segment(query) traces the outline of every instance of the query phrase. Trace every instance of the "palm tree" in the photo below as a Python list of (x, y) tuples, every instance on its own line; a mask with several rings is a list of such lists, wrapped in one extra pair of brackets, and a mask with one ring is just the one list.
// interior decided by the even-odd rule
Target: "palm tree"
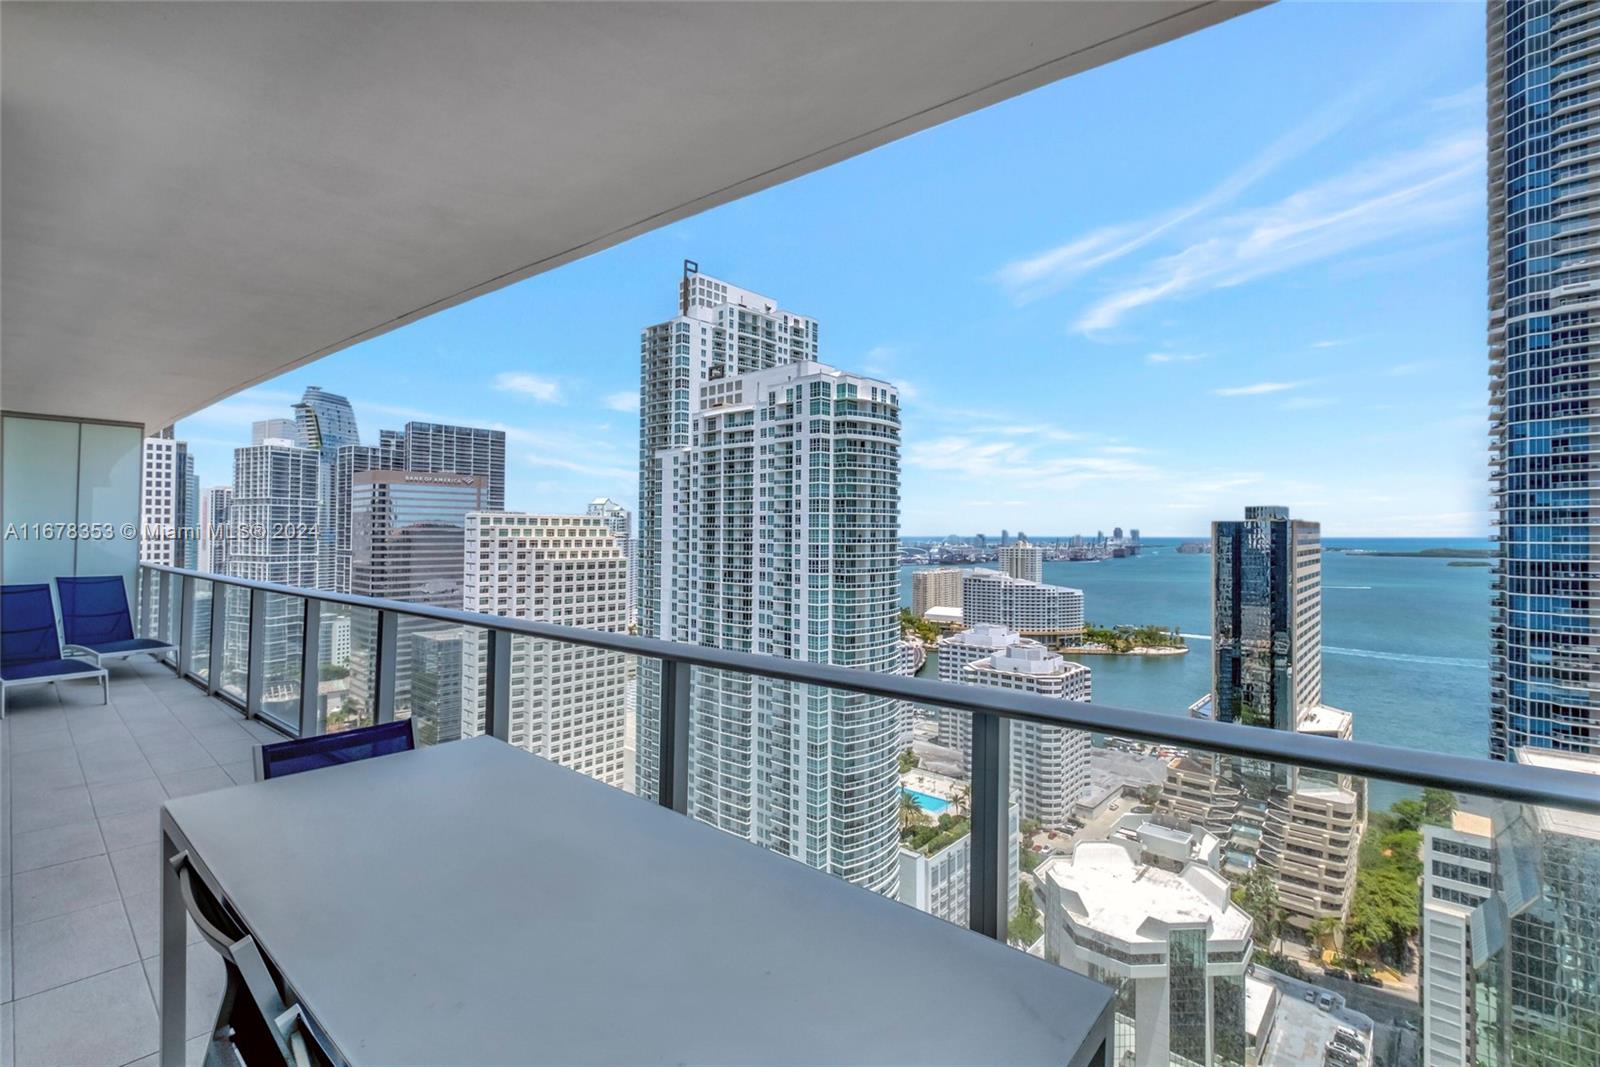
[(909, 830), (923, 821), (923, 812), (919, 800), (909, 792), (902, 791), (900, 807), (900, 827), (902, 831)]
[(970, 784), (965, 784), (956, 789), (953, 799), (954, 804), (961, 809), (970, 812), (971, 788)]

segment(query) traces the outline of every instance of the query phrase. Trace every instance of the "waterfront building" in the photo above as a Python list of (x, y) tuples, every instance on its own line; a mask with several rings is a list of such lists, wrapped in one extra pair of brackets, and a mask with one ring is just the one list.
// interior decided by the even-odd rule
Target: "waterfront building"
[(193, 460), (186, 443), (164, 436), (145, 438), (142, 453), (139, 556), (141, 562), (194, 569), (198, 560), (199, 495)]
[(1084, 599), (1082, 591), (1014, 577), (991, 569), (977, 568), (963, 573), (962, 616), (967, 625), (990, 623), (1008, 627), (1023, 635), (1066, 644), (1081, 642), (1084, 626)]
[(1245, 972), (1253, 950), (1251, 917), (1231, 901), (1229, 881), (1201, 862), (1187, 862), (1176, 871), (1141, 860), (1139, 841), (1080, 842), (1070, 854), (1054, 854), (1035, 873), (1043, 887), (1044, 957), (1112, 987), (1116, 993), (1113, 1044), (1107, 1064), (1196, 1064), (1211, 1067), (1245, 1067)]
[(1044, 552), (1043, 548), (1031, 544), (1024, 535), (1019, 533), (1017, 541), (998, 550), (998, 559), (1001, 571), (1012, 578), (1039, 583), (1043, 582), (1042, 567)]
[[(890, 673), (898, 670), (899, 396), (892, 385), (819, 364), (816, 321), (778, 308), (775, 300), (704, 275), (686, 263), (677, 317), (644, 329), (641, 340), (639, 611), (641, 631), (650, 636)], [(699, 669), (692, 674), (689, 813), (755, 843), (887, 894), (898, 889), (898, 701)], [(636, 788), (649, 795), (657, 784), (656, 721), (641, 715)], [(641, 663), (639, 708), (658, 707), (659, 667)]]
[(298, 444), (316, 453), (319, 461), (319, 508), (314, 538), (317, 544), (318, 574), (316, 588), (342, 591), (337, 569), (334, 512), (335, 465), (339, 450), (344, 446), (359, 444), (359, 435), (354, 410), (346, 397), (310, 385), (294, 408)]
[(943, 567), (914, 571), (912, 575), (912, 611), (917, 618), (926, 619), (928, 612), (937, 607), (955, 609), (959, 614), (963, 606), (963, 592), (962, 577), (965, 572), (958, 568)]
[[(947, 832), (915, 846), (908, 840), (900, 846), (898, 901), (964, 927), (969, 922), (970, 878), (970, 822), (964, 818)], [(1015, 916), (1018, 907), (1021, 839), (1019, 806), (1013, 801), (1009, 808), (1008, 914)]]
[[(482, 511), (466, 515), (464, 572), (466, 610), (617, 633), (627, 631), (627, 563), (603, 516)], [(625, 692), (629, 680), (627, 655), (558, 642), (513, 635), (508, 740), (513, 745), (615, 786), (623, 786), (627, 723)], [(460, 730), (465, 737), (483, 733), (486, 707), (487, 650), (480, 641), (468, 640), (464, 649), (463, 667), (468, 693)]]
[(219, 574), (226, 573), (231, 502), (233, 494), (232, 486), (214, 486), (203, 490), (200, 499), (200, 517), (199, 558), (198, 565), (202, 570)]
[[(463, 607), (463, 539), (467, 515), (482, 508), (486, 492), (485, 479), (480, 476), (369, 470), (353, 477), (351, 490), (352, 544), (351, 593), (359, 595), (453, 608)], [(394, 711), (402, 717), (410, 712), (412, 634), (454, 626), (426, 620), (401, 617), (395, 645)], [(372, 705), (375, 655), (356, 656), (351, 665), (350, 694), (360, 708)], [(352, 638), (356, 647), (367, 650), (377, 649), (377, 613), (361, 610), (352, 614)]]
[(630, 625), (637, 622), (636, 592), (635, 583), (636, 571), (634, 562), (637, 550), (637, 543), (633, 533), (633, 514), (631, 510), (608, 498), (596, 498), (587, 505), (586, 514), (603, 517), (614, 539), (623, 552), (627, 565), (628, 584), (627, 593), (627, 615)]
[(1594, 381), (1600, 373), (1600, 280), (1593, 274), (1590, 232), (1600, 221), (1600, 203), (1591, 194), (1590, 144), (1600, 132), (1600, 113), (1590, 105), (1590, 53), (1600, 42), (1600, 27), (1583, 4), (1492, 0), (1488, 6), (1489, 292), (1490, 460), (1497, 557), (1493, 582), (1490, 669), (1490, 755), (1503, 760), (1521, 746), (1600, 752), (1600, 619), (1594, 607), (1600, 588), (1593, 497), (1600, 489), (1600, 443), (1590, 416)]
[[(234, 489), (229, 511), (234, 533), (227, 562), (228, 575), (291, 586), (316, 587), (319, 542), (309, 534), (318, 521), (319, 454), (286, 440), (268, 438), (263, 444), (234, 450)], [(263, 639), (263, 712), (289, 723), (297, 722), (304, 621), (301, 605), (291, 597), (267, 597)], [(249, 597), (236, 593), (227, 597), (227, 648), (249, 648)], [(243, 695), (247, 685), (244, 657), (223, 656), (223, 685)]]
[(1294, 730), (1300, 710), (1321, 703), (1321, 541), (1318, 523), (1290, 519), (1287, 507), (1247, 507), (1245, 519), (1213, 522), (1213, 674), (1214, 714), (1218, 720)]
[[(1089, 667), (1067, 661), (1038, 643), (1002, 626), (983, 624), (939, 640), (940, 680), (1024, 691), (1069, 700), (1090, 701), (1092, 675)], [(1054, 826), (1064, 825), (1089, 783), (1089, 737), (1088, 732), (1025, 722), (1011, 722), (1012, 785), (1020, 803), (1023, 817)], [(941, 742), (960, 752), (964, 767), (971, 767), (971, 713), (939, 708), (936, 713)]]

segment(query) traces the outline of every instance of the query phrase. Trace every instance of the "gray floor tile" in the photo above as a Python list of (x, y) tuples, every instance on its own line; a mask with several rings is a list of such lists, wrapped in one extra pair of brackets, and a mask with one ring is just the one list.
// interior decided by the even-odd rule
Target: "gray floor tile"
[[(186, 1036), (191, 1037), (211, 1032), (225, 987), (226, 975), (220, 956), (207, 944), (201, 942), (187, 945), (186, 998)], [(160, 957), (143, 960), (143, 965), (158, 1007), (161, 1001)]]
[(160, 845), (149, 844), (137, 846), (111, 853), (110, 858), (119, 890), (124, 897), (160, 890)]
[(68, 769), (78, 769), (79, 765), (77, 754), (73, 746), (69, 745), (64, 747), (33, 751), (12, 760), (11, 773), (17, 776), (14, 780), (19, 780), (29, 772)]
[(20, 796), (53, 789), (85, 784), (84, 777), (78, 765), (74, 748), (64, 748), (47, 753), (34, 753), (40, 755), (64, 753), (73, 757), (70, 765), (47, 767), (29, 766), (27, 755), (15, 762), (10, 772), (12, 792)]
[(13, 931), (14, 997), (21, 998), (139, 961), (138, 951), (121, 899), (104, 904), (18, 927)]
[(29, 733), (13, 733), (8, 742), (14, 757), (36, 752), (65, 749), (71, 750), (73, 743), (71, 735), (63, 723), (59, 729)]
[(158, 1018), (145, 975), (136, 963), (17, 1001), (14, 1016), (16, 1067), (79, 1067), (125, 1064), (158, 1050)]
[(237, 741), (227, 740), (220, 740), (208, 743), (203, 742), (207, 750), (219, 765), (251, 761), (254, 750), (261, 743), (243, 735), (245, 739)]
[(213, 764), (197, 769), (180, 771), (169, 775), (162, 775), (160, 779), (170, 797), (178, 797), (232, 786), (236, 783), (220, 765)]
[(102, 784), (91, 783), (88, 788), (96, 815), (101, 818), (143, 810), (155, 810), (166, 798), (166, 793), (159, 781), (153, 774), (147, 771), (147, 776), (139, 780)]
[(160, 839), (159, 818), (159, 807), (153, 807), (132, 811), (124, 814), (98, 819), (107, 852), (116, 851), (139, 845), (158, 843)]
[(79, 822), (95, 816), (87, 788), (83, 786), (71, 786), (26, 798), (17, 796), (11, 798), (12, 821), (11, 832), (16, 834)]
[[(209, 1038), (209, 1034), (189, 1039), (186, 1045), (185, 1060), (185, 1067), (200, 1067), (204, 1064)], [(135, 1062), (127, 1067), (159, 1067), (160, 1058), (158, 1053)]]
[(187, 736), (182, 744), (149, 752), (147, 756), (148, 763), (158, 776), (167, 776), (177, 773), (217, 767), (217, 762), (203, 746)]
[[(124, 897), (123, 901), (141, 958), (157, 957), (161, 951), (160, 928), (160, 891), (150, 892)], [(200, 934), (192, 920), (186, 919), (186, 938), (188, 945), (200, 942)]]
[(14, 1032), (14, 1009), (10, 1001), (0, 1005), (0, 1067), (14, 1067), (15, 1062), (13, 1042)]
[(138, 746), (130, 737), (125, 741), (103, 742), (91, 747), (79, 746), (79, 756), (85, 780), (90, 785), (123, 783), (153, 776), (154, 772)]
[(236, 784), (251, 784), (254, 780), (254, 767), (253, 760), (226, 764), (224, 769)]
[(16, 874), (12, 877), (14, 924), (18, 926), (119, 899), (118, 888), (109, 858), (101, 855)]
[(13, 873), (23, 872), (102, 854), (106, 851), (98, 823), (92, 820), (18, 834), (13, 839), (11, 869)]
[(132, 736), (119, 716), (111, 709), (93, 709), (92, 713), (87, 711), (69, 715), (67, 720), (75, 745), (82, 746), (110, 740), (131, 740)]

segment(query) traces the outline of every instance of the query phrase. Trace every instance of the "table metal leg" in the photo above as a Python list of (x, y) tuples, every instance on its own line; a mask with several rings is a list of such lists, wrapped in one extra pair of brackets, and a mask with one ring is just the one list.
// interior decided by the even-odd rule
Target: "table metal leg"
[(179, 850), (163, 827), (162, 844), (161, 903), (161, 952), (160, 1067), (185, 1067), (186, 997), (186, 966), (187, 916), (179, 885), (179, 878), (170, 861)]

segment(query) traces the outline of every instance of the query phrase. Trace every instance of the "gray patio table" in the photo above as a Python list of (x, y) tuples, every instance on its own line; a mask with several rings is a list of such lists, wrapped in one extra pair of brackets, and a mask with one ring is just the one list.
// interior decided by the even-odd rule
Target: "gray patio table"
[[(185, 849), (210, 890), (233, 908), (345, 1064), (1049, 1064), (1081, 1067), (1102, 1062), (1111, 1014), (1109, 989), (1087, 979), (486, 737), (168, 801), (162, 808), (163, 860)], [(163, 863), (162, 960), (162, 1067), (181, 1067), (185, 1044), (185, 915), (174, 873)]]

